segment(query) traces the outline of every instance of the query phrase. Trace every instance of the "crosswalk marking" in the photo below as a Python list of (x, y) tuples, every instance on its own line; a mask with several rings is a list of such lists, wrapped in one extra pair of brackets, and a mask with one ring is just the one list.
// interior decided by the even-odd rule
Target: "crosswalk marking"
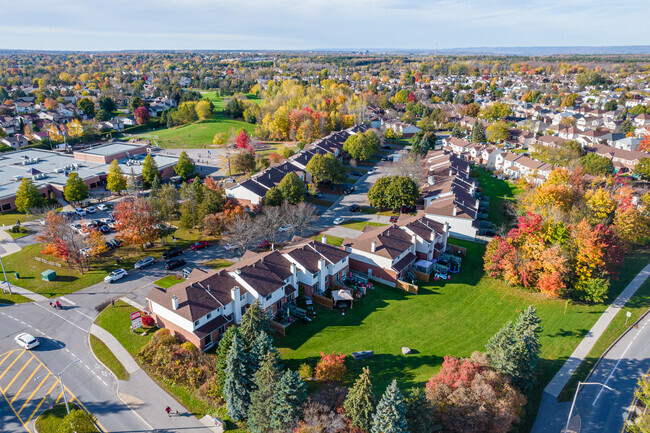
[[(33, 391), (25, 402), (22, 406), (18, 412), (18, 414), (22, 411), (32, 398), (34, 395), (41, 387), (47, 380), (50, 376), (52, 374), (48, 373), (41, 381), (34, 391)], [(56, 385), (56, 381), (55, 383), (50, 390)], [(48, 393), (49, 395), (49, 390)]]
[(0, 376), (0, 381), (8, 371), (10, 371), (11, 368), (26, 351), (23, 350), (16, 358), (7, 368)]
[[(29, 424), (31, 420), (38, 411), (43, 403), (47, 398), (47, 397), (56, 384), (57, 383), (55, 383), (50, 390), (41, 400), (30, 416), (24, 424), (25, 426)], [(57, 401), (58, 403), (58, 398)]]
[(31, 381), (33, 377), (40, 368), (42, 364), (40, 362), (26, 381), (14, 396), (9, 403), (13, 403), (17, 398), (28, 383), (31, 383)]
[(10, 389), (11, 385), (15, 382), (22, 373), (24, 370), (31, 362), (34, 358), (33, 354), (32, 356), (23, 366), (14, 377), (11, 381), (4, 389), (5, 392)]

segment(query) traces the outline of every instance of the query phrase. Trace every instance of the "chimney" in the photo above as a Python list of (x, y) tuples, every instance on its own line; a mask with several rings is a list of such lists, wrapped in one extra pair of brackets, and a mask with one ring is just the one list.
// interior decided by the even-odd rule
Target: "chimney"
[(233, 303), (233, 316), (236, 324), (241, 323), (241, 306), (240, 287), (236, 286), (231, 289), (231, 296)]
[(325, 244), (327, 243), (327, 235), (325, 234), (323, 234), (321, 238), (321, 242)]
[(241, 275), (241, 270), (238, 266), (235, 271), (237, 275)]
[(322, 272), (323, 271), (326, 269), (326, 263), (325, 259), (321, 259), (319, 262), (319, 268)]
[(371, 246), (371, 252), (373, 252), (373, 254), (376, 250), (376, 242), (377, 241), (373, 240)]
[(444, 233), (448, 233), (449, 231), (450, 226), (448, 222), (445, 222), (444, 225)]
[(476, 209), (478, 210), (480, 206), (480, 199), (477, 198), (476, 203)]
[(453, 176), (453, 171), (451, 167), (449, 169), (449, 176)]
[(454, 205), (453, 210), (453, 216), (456, 216), (457, 214), (457, 207), (458, 206)]
[(434, 242), (436, 237), (436, 233), (435, 230), (431, 230), (430, 237), (430, 241), (433, 242)]
[(417, 238), (415, 234), (414, 233), (411, 237), (411, 241), (413, 245), (415, 245), (417, 241)]
[(173, 310), (177, 310), (179, 306), (178, 299), (176, 295), (173, 295), (172, 298), (172, 306)]

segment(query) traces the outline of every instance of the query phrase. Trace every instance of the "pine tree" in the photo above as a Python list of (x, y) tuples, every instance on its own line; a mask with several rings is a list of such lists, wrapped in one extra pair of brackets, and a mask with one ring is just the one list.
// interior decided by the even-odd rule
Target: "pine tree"
[(406, 417), (407, 409), (402, 395), (397, 386), (396, 380), (393, 380), (386, 390), (377, 406), (376, 411), (373, 417), (373, 423), (371, 433), (409, 433)]
[(346, 418), (351, 421), (351, 426), (355, 426), (360, 428), (367, 432), (370, 431), (372, 423), (372, 416), (375, 406), (375, 401), (369, 368), (364, 367), (362, 373), (351, 388), (344, 402), (344, 407), (346, 411)]
[(406, 416), (408, 428), (411, 433), (426, 433), (432, 431), (432, 408), (429, 401), (427, 400), (425, 392), (420, 388), (413, 388), (405, 394), (404, 399), (407, 411)]
[(273, 345), (273, 341), (269, 334), (264, 331), (260, 331), (251, 348), (249, 354), (251, 362), (251, 367), (253, 371), (257, 371), (260, 367), (263, 361), (268, 358), (272, 360), (278, 368), (280, 366), (279, 362), (280, 356), (278, 351)]
[(458, 125), (459, 124), (455, 124), (451, 132), (451, 136), (457, 138), (462, 138), (463, 136), (463, 134), (461, 130)]
[(250, 402), (250, 395), (253, 385), (250, 372), (248, 355), (244, 350), (242, 343), (238, 337), (234, 336), (232, 340), (232, 344), (227, 357), (225, 373), (226, 374), (223, 391), (223, 395), (226, 402), (228, 415), (235, 421), (240, 421), (246, 418)]
[(150, 200), (154, 200), (158, 199), (161, 188), (161, 183), (160, 178), (159, 176), (155, 176), (151, 184), (150, 193)]
[(143, 182), (147, 185), (151, 185), (155, 178), (160, 176), (159, 169), (155, 160), (151, 155), (152, 154), (147, 154), (144, 161), (142, 165), (142, 176)]
[(45, 206), (45, 200), (30, 177), (24, 177), (21, 181), (16, 193), (15, 204), (18, 211), (27, 213), (32, 209)]
[(127, 181), (120, 167), (117, 158), (110, 163), (109, 170), (107, 177), (107, 189), (115, 193), (119, 193), (127, 188)]
[(239, 328), (246, 350), (250, 350), (260, 331), (269, 332), (270, 328), (267, 318), (267, 314), (260, 306), (258, 301), (255, 301), (246, 311), (242, 318), (242, 320)]
[(487, 141), (487, 139), (484, 125), (478, 118), (472, 128), (471, 135), (472, 142), (478, 143), (482, 143)]
[(184, 179), (186, 179), (190, 176), (195, 172), (195, 167), (194, 165), (185, 151), (182, 151), (179, 157), (178, 163), (174, 166), (174, 170), (176, 174)]
[(271, 427), (276, 430), (282, 430), (295, 419), (300, 415), (300, 406), (304, 401), (306, 397), (306, 386), (296, 371), (288, 370), (281, 377), (276, 386), (272, 404), (272, 412)]
[(251, 402), (248, 413), (248, 420), (247, 424), (251, 433), (264, 433), (270, 431), (273, 409), (272, 402), (278, 381), (282, 375), (282, 373), (271, 355), (263, 360), (259, 369), (255, 374), (254, 379), (256, 389), (251, 395)]
[(225, 372), (227, 365), (227, 359), (232, 343), (234, 337), (238, 336), (241, 342), (241, 336), (237, 327), (235, 326), (230, 326), (222, 336), (217, 348), (216, 353), (217, 358), (216, 365), (216, 372), (217, 382), (220, 390), (223, 390), (226, 376)]

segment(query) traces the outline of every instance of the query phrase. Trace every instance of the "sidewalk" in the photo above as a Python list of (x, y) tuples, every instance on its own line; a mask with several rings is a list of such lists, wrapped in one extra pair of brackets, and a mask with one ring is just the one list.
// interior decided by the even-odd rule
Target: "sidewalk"
[[(13, 294), (18, 294), (25, 297), (37, 302), (45, 301), (49, 301), (49, 298), (18, 286), (11, 284), (11, 289)], [(3, 289), (7, 289), (7, 286), (3, 280), (2, 285)]]
[[(120, 399), (144, 421), (151, 429), (168, 432), (217, 432), (215, 424), (208, 424), (207, 416), (201, 420), (197, 419), (192, 413), (187, 413), (181, 405), (154, 382), (122, 346), (116, 338), (99, 326), (93, 324), (89, 332), (94, 335), (104, 343), (124, 366), (131, 378), (127, 381), (118, 380), (118, 386), (117, 393)], [(167, 406), (173, 410), (178, 410), (179, 416), (166, 416), (164, 410)]]
[(21, 248), (14, 240), (11, 236), (6, 230), (11, 228), (7, 226), (6, 228), (0, 228), (0, 245), (3, 251), (0, 255), (0, 257), (3, 257), (21, 250)]

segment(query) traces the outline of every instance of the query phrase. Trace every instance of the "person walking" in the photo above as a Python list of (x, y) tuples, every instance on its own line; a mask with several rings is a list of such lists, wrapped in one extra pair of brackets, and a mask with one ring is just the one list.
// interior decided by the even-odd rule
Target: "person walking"
[(57, 299), (55, 303), (56, 308), (61, 310), (62, 308), (60, 303)]
[(165, 409), (166, 414), (167, 412), (168, 417), (172, 416), (171, 415), (171, 409), (168, 405)]

